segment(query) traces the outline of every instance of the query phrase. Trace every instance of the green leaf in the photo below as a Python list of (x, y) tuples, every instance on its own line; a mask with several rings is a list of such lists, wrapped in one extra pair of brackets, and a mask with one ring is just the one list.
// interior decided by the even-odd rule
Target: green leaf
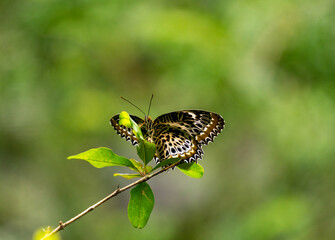
[(141, 182), (143, 183), (139, 183), (136, 187), (132, 189), (130, 193), (131, 195), (128, 207), (128, 217), (132, 225), (136, 228), (142, 228), (146, 225), (151, 213), (154, 206), (154, 196), (152, 191), (150, 187), (146, 182)]
[(144, 140), (143, 134), (142, 134), (141, 130), (135, 121), (129, 117), (130, 120), (132, 125), (132, 128), (136, 136), (139, 140)]
[(132, 128), (132, 126), (129, 114), (127, 112), (123, 111), (122, 111), (119, 116), (119, 124), (122, 125), (123, 125), (129, 128)]
[[(49, 227), (45, 228), (42, 228), (35, 231), (33, 236), (32, 240), (39, 240), (44, 237), (51, 232), (53, 231), (51, 230), (54, 230)], [(60, 234), (58, 233), (55, 234), (45, 239), (50, 240), (61, 240)]]
[(111, 149), (105, 147), (101, 147), (99, 148), (94, 148), (76, 155), (69, 156), (67, 159), (79, 159), (88, 161), (91, 164), (95, 167), (98, 168), (114, 166), (123, 166), (131, 168), (136, 170), (136, 168), (130, 160), (124, 157), (118, 155), (114, 153)]
[(152, 166), (148, 165), (146, 166), (145, 167), (145, 173), (147, 174), (152, 172), (153, 168)]
[(134, 159), (128, 159), (131, 161), (135, 168), (134, 170), (141, 173), (142, 171), (143, 173), (143, 167), (142, 163), (139, 162)]
[(132, 128), (134, 133), (139, 140), (144, 140), (143, 134), (142, 134), (141, 130), (137, 124), (130, 116), (127, 112), (123, 111), (122, 111), (119, 116), (119, 125), (123, 125), (129, 128)]
[(137, 152), (142, 161), (143, 161), (144, 165), (147, 165), (153, 158), (156, 151), (156, 149), (155, 144), (151, 143), (150, 143), (144, 139), (143, 135), (140, 128), (137, 124), (130, 116), (127, 112), (123, 111), (122, 111), (119, 116), (119, 124), (127, 127), (131, 127), (134, 133), (139, 141), (139, 145), (137, 148)]
[(166, 160), (164, 160), (155, 166), (152, 171), (164, 166), (169, 165), (176, 163), (182, 159), (179, 158), (170, 158)]
[(116, 177), (114, 176), (120, 176), (127, 179), (131, 179), (139, 177), (143, 177), (139, 174), (134, 174), (120, 173), (116, 173), (112, 176)]
[(140, 141), (139, 145), (137, 148), (137, 153), (138, 155), (144, 163), (146, 165), (152, 160), (154, 156), (156, 151), (156, 147), (154, 143), (149, 143), (149, 142), (145, 140), (141, 140), (143, 141)]
[(190, 163), (185, 163), (178, 165), (177, 166), (178, 169), (188, 176), (195, 178), (201, 178), (203, 176), (204, 172), (204, 170), (202, 166), (201, 165), (194, 162)]
[(127, 127), (131, 128), (131, 121), (130, 123), (129, 119), (120, 119), (119, 122), (120, 125), (123, 125)]

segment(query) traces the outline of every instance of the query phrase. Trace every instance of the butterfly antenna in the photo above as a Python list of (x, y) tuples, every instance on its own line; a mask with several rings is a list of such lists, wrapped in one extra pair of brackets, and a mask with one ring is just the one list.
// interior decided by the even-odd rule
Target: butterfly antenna
[(126, 101), (135, 107), (139, 110), (145, 115), (144, 111), (143, 111), (138, 107), (134, 104), (128, 100), (121, 96), (121, 100), (122, 99)]
[(154, 95), (152, 94), (149, 105), (148, 111), (148, 115), (146, 116), (149, 116), (151, 106), (152, 100)]

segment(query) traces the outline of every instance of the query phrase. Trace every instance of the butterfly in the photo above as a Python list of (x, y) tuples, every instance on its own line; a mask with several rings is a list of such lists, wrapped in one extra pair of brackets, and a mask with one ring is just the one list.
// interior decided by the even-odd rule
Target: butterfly
[[(129, 115), (138, 125), (140, 127), (144, 137), (148, 141), (155, 144), (156, 148), (156, 152), (154, 158), (155, 162), (158, 163), (170, 158), (178, 158), (182, 159), (186, 162), (196, 162), (201, 159), (203, 154), (202, 146), (212, 142), (217, 135), (224, 129), (225, 123), (224, 119), (218, 114), (211, 112), (200, 110), (182, 110), (163, 114), (153, 120), (148, 116), (143, 119), (133, 115)], [(110, 123), (121, 137), (131, 142), (135, 146), (139, 144), (139, 141), (131, 129), (119, 124), (119, 113), (110, 119)]]

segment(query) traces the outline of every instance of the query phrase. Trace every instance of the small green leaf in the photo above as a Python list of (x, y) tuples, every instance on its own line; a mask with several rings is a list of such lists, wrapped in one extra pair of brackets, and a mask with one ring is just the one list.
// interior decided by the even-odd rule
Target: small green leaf
[(141, 175), (139, 174), (132, 174), (120, 173), (116, 173), (112, 176), (117, 177), (115, 176), (120, 176), (127, 179), (131, 179), (139, 177), (141, 177)]
[(144, 140), (144, 138), (140, 128), (139, 128), (137, 124), (130, 116), (127, 112), (123, 111), (122, 111), (119, 116), (119, 125), (123, 125), (129, 128), (132, 128), (134, 133), (139, 140)]
[(145, 173), (147, 174), (152, 172), (153, 168), (152, 166), (148, 165), (146, 165), (145, 168)]
[(134, 120), (130, 118), (132, 126), (132, 128), (136, 136), (139, 140), (144, 140), (143, 134), (142, 134), (141, 130), (137, 124)]
[(134, 170), (138, 172), (143, 172), (143, 167), (142, 163), (139, 162), (134, 159), (129, 159), (134, 166), (136, 168)]
[(132, 128), (132, 123), (131, 125), (130, 117), (128, 113), (124, 111), (122, 111), (119, 116), (119, 124), (122, 125), (123, 125), (129, 128)]
[(130, 123), (129, 119), (120, 119), (119, 122), (120, 125), (123, 125), (129, 128), (131, 128), (131, 121)]
[(158, 164), (152, 169), (155, 170), (159, 168), (164, 166), (169, 165), (176, 163), (182, 159), (179, 158), (170, 158), (166, 160), (164, 160)]
[(195, 178), (201, 178), (203, 176), (204, 172), (204, 170), (202, 166), (201, 165), (194, 162), (190, 163), (185, 163), (178, 165), (177, 166), (178, 169), (188, 176)]
[(79, 159), (88, 161), (91, 164), (95, 167), (98, 168), (114, 166), (123, 166), (128, 167), (132, 169), (136, 169), (132, 162), (128, 159), (124, 157), (118, 155), (114, 153), (111, 149), (105, 147), (102, 147), (98, 148), (94, 148), (78, 154), (70, 156), (66, 159)]
[(144, 163), (144, 165), (147, 165), (153, 158), (156, 151), (156, 149), (155, 144), (149, 142), (145, 140), (141, 131), (141, 130), (137, 124), (130, 116), (127, 112), (123, 111), (122, 111), (119, 116), (119, 124), (131, 128), (138, 139), (139, 141), (139, 145), (137, 148), (137, 152), (139, 156)]
[[(32, 240), (39, 240), (44, 237), (51, 232), (53, 231), (51, 230), (54, 230), (49, 227), (45, 228), (46, 229), (42, 228), (35, 231), (33, 236)], [(57, 233), (53, 235), (45, 239), (50, 240), (61, 240), (60, 234)]]
[(141, 182), (143, 183), (139, 183), (136, 187), (132, 189), (130, 193), (131, 195), (128, 207), (128, 217), (132, 225), (136, 228), (142, 228), (146, 225), (151, 213), (154, 206), (154, 196), (152, 191), (150, 187), (146, 182)]
[(149, 143), (148, 141), (144, 140), (142, 141), (140, 141), (140, 143), (138, 147), (137, 148), (137, 153), (138, 155), (144, 163), (146, 165), (152, 160), (154, 156), (156, 151), (156, 147), (154, 143)]

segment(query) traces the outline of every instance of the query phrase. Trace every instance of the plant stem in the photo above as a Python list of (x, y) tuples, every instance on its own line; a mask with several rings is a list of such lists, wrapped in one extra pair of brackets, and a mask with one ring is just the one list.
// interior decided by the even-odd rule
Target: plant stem
[(122, 192), (128, 189), (133, 187), (142, 182), (148, 181), (148, 180), (157, 175), (179, 164), (182, 160), (163, 168), (160, 170), (151, 174), (143, 176), (143, 177), (132, 183), (122, 188), (117, 187), (117, 189), (109, 195), (104, 198), (98, 202), (88, 208), (71, 219), (64, 223), (60, 220), (59, 226), (56, 228), (51, 232), (40, 239), (42, 240), (46, 239), (49, 237), (53, 235), (59, 231), (62, 230), (69, 225), (88, 213), (96, 208), (108, 200), (112, 198)]

